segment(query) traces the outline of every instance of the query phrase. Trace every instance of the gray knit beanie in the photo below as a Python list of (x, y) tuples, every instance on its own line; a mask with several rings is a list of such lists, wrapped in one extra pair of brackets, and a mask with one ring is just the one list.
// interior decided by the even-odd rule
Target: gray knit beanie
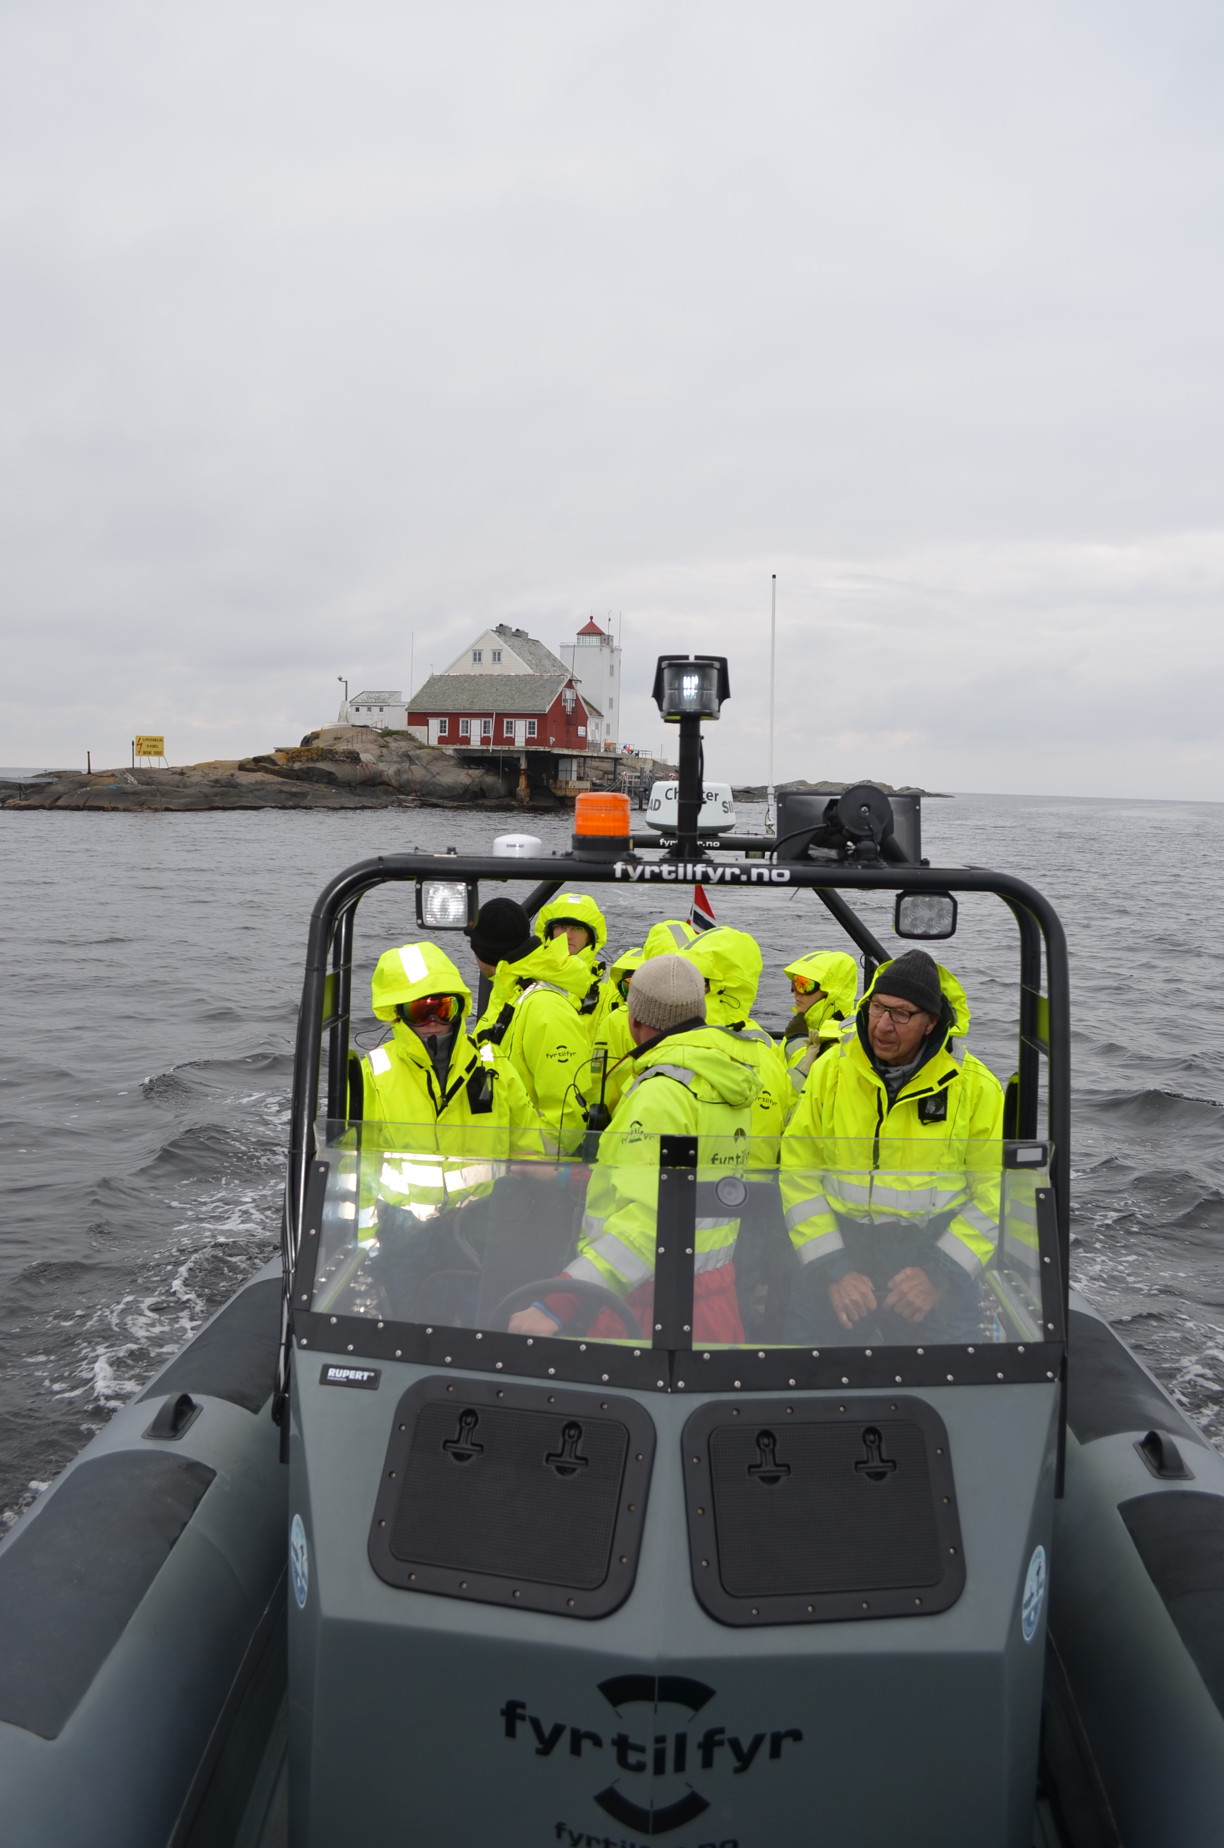
[(687, 1021), (698, 1019), (704, 1022), (706, 1013), (704, 980), (695, 966), (680, 954), (669, 953), (647, 960), (634, 972), (629, 985), (628, 1006), (630, 1017), (645, 1026), (666, 1032)]
[(872, 994), (887, 995), (903, 1000), (939, 1018), (942, 1012), (943, 1000), (937, 965), (931, 956), (923, 950), (913, 949), (881, 967)]

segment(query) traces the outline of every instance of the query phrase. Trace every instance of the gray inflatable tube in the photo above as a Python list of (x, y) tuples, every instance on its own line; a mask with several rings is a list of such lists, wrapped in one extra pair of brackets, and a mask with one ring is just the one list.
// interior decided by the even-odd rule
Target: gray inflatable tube
[(1204, 1440), (1103, 1319), (1074, 1297), (1071, 1315), (1066, 1495), (1056, 1506), (1051, 1576), (1050, 1664), (1047, 1738), (1070, 1839), (1094, 1844), (1121, 1841), (1129, 1848), (1217, 1848), (1224, 1839), (1224, 1459)]
[(279, 1326), (281, 1285), (279, 1259), (243, 1288), (132, 1404), (122, 1409), (0, 1544), (0, 1793), (4, 1841), (25, 1848), (163, 1848), (172, 1843), (236, 1843), (284, 1690), (285, 1471), (278, 1463), (278, 1433), (268, 1414)]

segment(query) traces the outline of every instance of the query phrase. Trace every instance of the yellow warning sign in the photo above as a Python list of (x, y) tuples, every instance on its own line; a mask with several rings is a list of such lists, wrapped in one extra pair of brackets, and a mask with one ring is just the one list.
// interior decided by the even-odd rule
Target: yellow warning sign
[(134, 741), (134, 754), (138, 757), (161, 757), (165, 756), (164, 735), (138, 735)]

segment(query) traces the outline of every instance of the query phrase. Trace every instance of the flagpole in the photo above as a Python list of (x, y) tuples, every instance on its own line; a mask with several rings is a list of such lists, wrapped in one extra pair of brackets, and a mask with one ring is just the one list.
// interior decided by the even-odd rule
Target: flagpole
[(777, 573), (771, 574), (771, 616), (770, 635), (768, 775), (764, 832), (768, 835), (775, 834), (776, 828), (774, 773), (776, 628), (776, 591)]

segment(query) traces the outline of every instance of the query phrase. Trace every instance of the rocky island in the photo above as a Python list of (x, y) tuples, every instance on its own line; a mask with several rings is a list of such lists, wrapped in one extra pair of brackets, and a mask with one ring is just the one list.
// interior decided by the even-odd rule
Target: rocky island
[[(0, 808), (181, 811), (272, 808), (349, 809), (416, 807), (558, 810), (566, 806), (567, 790), (556, 787), (556, 752), (508, 750), (461, 754), (448, 748), (421, 743), (403, 733), (381, 733), (366, 727), (332, 726), (308, 734), (299, 745), (236, 760), (217, 760), (168, 769), (143, 765), (93, 772), (55, 771), (27, 779), (0, 781)], [(613, 755), (594, 761), (600, 787), (612, 787), (622, 761)], [(675, 774), (669, 766), (633, 759), (635, 775), (647, 779)]]

